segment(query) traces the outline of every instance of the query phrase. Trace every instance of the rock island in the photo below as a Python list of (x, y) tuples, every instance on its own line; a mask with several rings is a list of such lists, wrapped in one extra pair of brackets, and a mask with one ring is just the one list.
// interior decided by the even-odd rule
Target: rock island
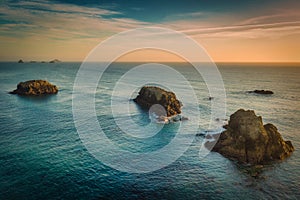
[(148, 109), (150, 108), (154, 105), (160, 105), (164, 110), (164, 112), (160, 112), (156, 113), (158, 117), (165, 121), (168, 120), (178, 121), (188, 119), (180, 116), (181, 112), (181, 107), (182, 105), (180, 101), (179, 101), (174, 93), (155, 86), (143, 86), (140, 90), (138, 95), (134, 100), (137, 104), (144, 108)]
[(263, 164), (270, 161), (282, 160), (288, 157), (294, 151), (294, 147), (290, 141), (284, 141), (281, 135), (273, 124), (269, 124), (263, 125), (262, 117), (256, 115), (253, 110), (246, 110), (240, 109), (230, 116), (229, 124), (223, 127), (227, 129), (221, 133), (219, 139), (215, 145), (212, 150), (218, 152), (224, 156), (238, 161), (240, 163), (246, 163), (255, 165), (258, 164)]
[(30, 80), (25, 82), (21, 82), (17, 85), (17, 89), (13, 90), (15, 91), (10, 92), (11, 94), (26, 95), (33, 96), (51, 94), (55, 94), (59, 91), (58, 90), (57, 86), (52, 84), (47, 81), (43, 80)]

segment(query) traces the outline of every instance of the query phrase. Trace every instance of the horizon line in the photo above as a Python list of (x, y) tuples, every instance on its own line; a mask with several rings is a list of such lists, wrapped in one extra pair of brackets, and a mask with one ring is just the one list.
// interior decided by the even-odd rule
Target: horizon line
[[(248, 64), (246, 63), (253, 64), (266, 64), (270, 63), (285, 64), (300, 64), (300, 61), (213, 61), (211, 62), (222, 64), (227, 64), (225, 63), (231, 64), (235, 64), (233, 63), (240, 64), (244, 64), (242, 63)], [(96, 62), (101, 62), (106, 63), (104, 62), (119, 63), (142, 63), (146, 62), (157, 63), (190, 63), (187, 61), (152, 61), (147, 60), (143, 61), (112, 61), (114, 62), (108, 61), (94, 61)], [(18, 63), (19, 60), (23, 60), (24, 63), (39, 63), (46, 64), (53, 60), (48, 61), (42, 60), (30, 60), (28, 61), (21, 59), (17, 60), (0, 60), (0, 63), (8, 62), (11, 63)], [(75, 63), (84, 62), (84, 61), (76, 60), (77, 61), (67, 60), (65, 61), (57, 59), (61, 62), (57, 62), (60, 63)], [(197, 61), (197, 63), (209, 63), (207, 62), (201, 61)], [(85, 61), (85, 62), (89, 62), (87, 61)]]

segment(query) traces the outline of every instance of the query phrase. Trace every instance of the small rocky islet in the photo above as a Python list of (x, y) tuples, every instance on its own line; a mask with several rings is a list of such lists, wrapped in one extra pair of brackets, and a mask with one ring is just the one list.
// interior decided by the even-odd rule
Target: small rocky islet
[(28, 80), (30, 81), (21, 82), (17, 85), (17, 89), (14, 90), (8, 93), (12, 94), (15, 94), (29, 96), (35, 96), (53, 94), (57, 94), (58, 90), (58, 87), (45, 80)]
[(156, 86), (143, 86), (140, 90), (137, 97), (132, 100), (142, 107), (147, 109), (151, 109), (152, 106), (156, 105), (160, 105), (162, 109), (157, 109), (154, 111), (160, 121), (163, 121), (167, 123), (171, 121), (178, 121), (187, 120), (187, 118), (180, 115), (181, 114), (181, 110), (182, 104), (177, 98), (175, 94), (175, 93), (168, 91)]

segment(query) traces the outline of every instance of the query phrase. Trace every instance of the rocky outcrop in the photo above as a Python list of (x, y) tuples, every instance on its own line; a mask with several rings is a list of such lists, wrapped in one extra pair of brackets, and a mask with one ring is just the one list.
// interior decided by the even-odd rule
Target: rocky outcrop
[(275, 160), (282, 160), (289, 156), (295, 150), (290, 141), (284, 141), (277, 129), (273, 124), (269, 124), (263, 125), (262, 118), (255, 115), (254, 111), (250, 110), (246, 111), (241, 109), (236, 112), (230, 116), (230, 119), (225, 131), (221, 133), (219, 139), (215, 145), (212, 150), (218, 152), (224, 156), (238, 161), (241, 163), (247, 163), (255, 165), (264, 163)]
[[(166, 117), (174, 116), (180, 114), (181, 112), (181, 106), (182, 106), (180, 102), (176, 97), (176, 95), (172, 92), (167, 91), (161, 88), (153, 86), (145, 86), (140, 89), (138, 96), (133, 100), (142, 107), (149, 109), (152, 106), (156, 104), (157, 104), (161, 105), (164, 109)], [(161, 113), (158, 113), (158, 115), (164, 115), (162, 111)]]
[(31, 81), (21, 82), (17, 85), (17, 89), (9, 93), (12, 93), (10, 94), (27, 95), (33, 95), (31, 96), (39, 95), (52, 94), (56, 94), (58, 91), (58, 87), (52, 84), (47, 81), (43, 80), (29, 80)]
[(248, 93), (262, 94), (274, 94), (274, 92), (269, 90), (254, 90), (252, 91), (248, 91)]
[(25, 62), (21, 59), (17, 62), (19, 63), (23, 63)]

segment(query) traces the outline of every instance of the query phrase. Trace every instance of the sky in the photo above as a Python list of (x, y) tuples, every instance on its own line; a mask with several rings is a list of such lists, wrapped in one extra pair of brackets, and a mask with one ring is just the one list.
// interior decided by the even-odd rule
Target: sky
[[(51, 1), (43, 0), (14, 1), (6, 0), (0, 0), (0, 61), (15, 61), (21, 59), (26, 60), (47, 61), (56, 58), (63, 61), (83, 61), (91, 50), (101, 42), (123, 31), (145, 27), (159, 27), (171, 29), (185, 34), (193, 39), (203, 47), (215, 62), (300, 62), (300, 1), (296, 0), (210, 0), (167, 0), (154, 0), (150, 1), (134, 0), (118, 0), (114, 1), (102, 0), (86, 0), (82, 1), (68, 0)], [(122, 57), (119, 61), (180, 61), (179, 57), (170, 53), (156, 51), (142, 51), (134, 52)], [(167, 36), (162, 36), (160, 40), (168, 40)]]

